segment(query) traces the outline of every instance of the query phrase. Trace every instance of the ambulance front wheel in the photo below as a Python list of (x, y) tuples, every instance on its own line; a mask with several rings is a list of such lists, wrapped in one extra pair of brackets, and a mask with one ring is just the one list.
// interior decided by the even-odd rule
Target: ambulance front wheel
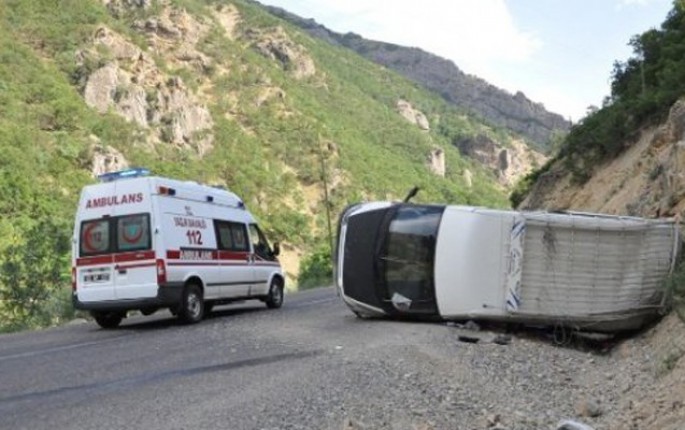
[(104, 329), (113, 329), (119, 326), (124, 316), (122, 313), (116, 312), (92, 312), (92, 315), (99, 326)]
[(272, 280), (270, 288), (267, 296), (265, 302), (268, 308), (273, 309), (281, 307), (283, 302), (283, 286), (282, 282), (278, 279)]
[(178, 313), (178, 317), (182, 322), (190, 324), (200, 322), (204, 315), (204, 304), (202, 292), (199, 286), (191, 283), (184, 288)]

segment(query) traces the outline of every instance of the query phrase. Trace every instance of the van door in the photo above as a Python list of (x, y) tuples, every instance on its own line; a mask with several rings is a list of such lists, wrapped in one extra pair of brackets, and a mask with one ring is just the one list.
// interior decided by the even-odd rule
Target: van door
[(114, 234), (113, 239), (115, 251), (114, 258), (114, 273), (116, 294), (118, 299), (130, 299), (156, 297), (157, 291), (155, 254), (152, 249), (150, 221), (150, 214), (146, 213), (119, 216), (113, 219), (112, 224)]
[(255, 274), (250, 251), (246, 225), (238, 222), (214, 220), (216, 230), (219, 264), (221, 269), (218, 282), (221, 289), (221, 296), (229, 298), (248, 297), (250, 286), (254, 281)]
[(250, 296), (264, 295), (268, 293), (269, 283), (271, 276), (278, 265), (277, 260), (264, 235), (255, 223), (249, 225), (251, 243), (253, 254), (253, 260), (255, 276), (255, 280), (250, 291)]
[(80, 301), (85, 302), (104, 301), (116, 299), (113, 271), (112, 238), (111, 225), (109, 217), (81, 221), (79, 228), (79, 247), (76, 262), (78, 285), (78, 297)]

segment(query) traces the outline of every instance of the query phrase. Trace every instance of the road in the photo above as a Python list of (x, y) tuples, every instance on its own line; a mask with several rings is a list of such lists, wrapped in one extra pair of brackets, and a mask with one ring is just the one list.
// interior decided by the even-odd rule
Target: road
[[(343, 366), (338, 361), (348, 349), (359, 348), (359, 325), (365, 323), (353, 316), (342, 304), (332, 288), (323, 288), (289, 295), (282, 309), (270, 311), (258, 301), (218, 308), (200, 324), (189, 326), (179, 324), (166, 311), (153, 316), (128, 318), (117, 330), (103, 330), (91, 322), (42, 331), (0, 336), (0, 428), (14, 429), (141, 428), (151, 429), (228, 428), (343, 428), (343, 415), (323, 416), (331, 411), (312, 408), (302, 402), (309, 394), (326, 390), (327, 380)], [(384, 336), (384, 330), (379, 330), (375, 336)], [(365, 340), (373, 343), (373, 335)]]
[[(273, 311), (256, 301), (218, 308), (200, 324), (189, 326), (180, 325), (166, 311), (154, 316), (128, 318), (118, 330), (101, 330), (95, 323), (85, 323), (36, 332), (0, 336), (0, 427), (5, 428), (106, 428), (233, 428), (234, 417), (254, 408), (284, 406), (288, 398), (273, 398), (270, 386), (293, 383), (290, 370), (304, 369), (330, 352), (330, 347), (318, 341), (319, 335), (310, 330), (325, 332), (328, 327), (351, 322), (331, 287), (288, 296), (284, 308)], [(249, 417), (242, 416), (240, 421), (248, 420), (242, 428), (258, 424)], [(318, 318), (329, 313), (337, 314), (334, 319)]]
[[(116, 330), (102, 330), (92, 321), (45, 330), (0, 336), (0, 429), (277, 429), (471, 429), (492, 427), (493, 417), (500, 417), (508, 429), (551, 428), (560, 418), (572, 416), (577, 395), (606, 396), (594, 377), (612, 369), (611, 360), (595, 356), (590, 369), (587, 353), (557, 347), (544, 342), (517, 338), (507, 347), (484, 341), (479, 344), (459, 343), (456, 329), (443, 324), (358, 319), (344, 306), (331, 287), (287, 295), (283, 308), (269, 311), (260, 301), (218, 308), (206, 319), (197, 325), (180, 325), (168, 312), (129, 318)], [(571, 376), (575, 373), (585, 372), (582, 380)]]

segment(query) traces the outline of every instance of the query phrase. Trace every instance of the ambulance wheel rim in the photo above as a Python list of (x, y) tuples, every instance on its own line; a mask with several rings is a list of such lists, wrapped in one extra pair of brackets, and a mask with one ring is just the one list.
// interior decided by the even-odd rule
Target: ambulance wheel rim
[(178, 315), (179, 318), (182, 322), (191, 324), (199, 322), (203, 318), (204, 312), (204, 305), (202, 292), (199, 286), (195, 284), (188, 284), (184, 290), (182, 299)]
[(189, 316), (196, 318), (198, 317), (201, 311), (201, 299), (194, 291), (189, 293), (187, 300), (186, 307)]

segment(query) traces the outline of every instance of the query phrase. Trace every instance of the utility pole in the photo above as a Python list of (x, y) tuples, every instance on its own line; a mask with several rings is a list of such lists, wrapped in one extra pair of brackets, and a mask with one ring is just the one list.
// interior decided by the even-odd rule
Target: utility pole
[(333, 248), (333, 242), (331, 221), (330, 210), (330, 204), (328, 192), (327, 176), (327, 172), (325, 162), (325, 157), (321, 145), (321, 136), (322, 135), (318, 134), (318, 139), (317, 144), (320, 161), (321, 173), (321, 177), (324, 190), (324, 200), (326, 211), (328, 234), (328, 239), (330, 251), (332, 256)]

